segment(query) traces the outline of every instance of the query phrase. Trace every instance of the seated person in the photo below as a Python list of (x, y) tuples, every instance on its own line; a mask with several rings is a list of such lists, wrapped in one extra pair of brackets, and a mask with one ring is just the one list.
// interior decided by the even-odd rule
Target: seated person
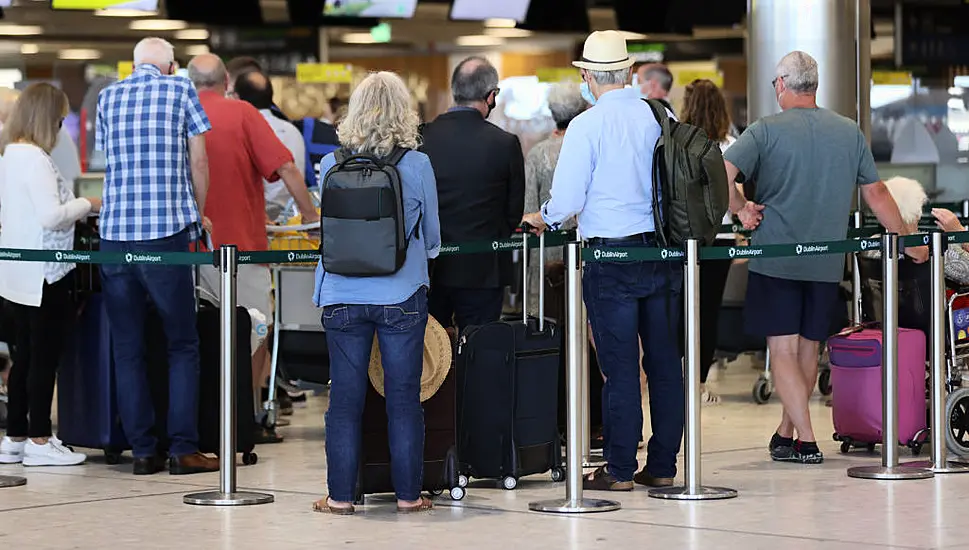
[[(945, 278), (961, 285), (969, 285), (969, 243), (953, 244), (948, 247), (945, 257)], [(945, 232), (959, 232), (967, 230), (954, 213), (946, 209), (934, 208), (931, 213), (935, 217), (937, 226)]]

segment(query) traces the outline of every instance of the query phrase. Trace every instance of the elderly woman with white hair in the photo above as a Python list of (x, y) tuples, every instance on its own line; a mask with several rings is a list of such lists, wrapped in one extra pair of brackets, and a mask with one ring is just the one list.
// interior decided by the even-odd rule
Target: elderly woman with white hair
[[(431, 500), (421, 496), (425, 426), (420, 396), (425, 331), (428, 320), (427, 292), (429, 287), (428, 260), (437, 257), (441, 242), (436, 180), (429, 158), (419, 151), (418, 118), (405, 83), (394, 73), (382, 72), (369, 75), (351, 95), (348, 111), (338, 129), (342, 149), (323, 158), (319, 172), (326, 175), (337, 163), (337, 156), (364, 155), (380, 160), (405, 150), (396, 166), (400, 176), (405, 234), (409, 236), (406, 258), (401, 268), (390, 276), (358, 277), (326, 272), (322, 263), (317, 267), (314, 303), (323, 309), (322, 323), (326, 331), (330, 358), (331, 384), (328, 409), (325, 416), (327, 472), (329, 496), (314, 503), (315, 511), (340, 515), (352, 515), (361, 456), (362, 420), (372, 346), (375, 332), (380, 346), (386, 396), (392, 477), (399, 512), (415, 512), (432, 508)], [(322, 209), (327, 212), (327, 195), (324, 191)]]

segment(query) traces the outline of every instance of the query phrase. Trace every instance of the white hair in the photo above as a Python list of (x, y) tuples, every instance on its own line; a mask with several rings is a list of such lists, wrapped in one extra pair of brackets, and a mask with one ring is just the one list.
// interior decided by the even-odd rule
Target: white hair
[(161, 38), (155, 37), (149, 37), (142, 40), (134, 47), (133, 58), (134, 65), (138, 65), (147, 64), (164, 66), (173, 63), (175, 59), (174, 48), (171, 43)]
[(548, 95), (548, 105), (555, 123), (560, 127), (567, 126), (569, 122), (584, 111), (589, 106), (582, 96), (578, 85), (573, 83), (560, 83), (552, 86)]
[(782, 79), (786, 87), (796, 94), (804, 94), (813, 95), (817, 93), (819, 79), (817, 61), (810, 55), (802, 51), (794, 51), (784, 56), (777, 66), (775, 76)]
[(928, 197), (922, 186), (918, 181), (908, 178), (896, 176), (884, 182), (894, 200), (895, 200), (904, 223), (908, 225), (917, 222), (921, 217), (923, 207), (928, 201)]
[(395, 148), (416, 149), (420, 146), (419, 127), (420, 121), (416, 110), (412, 107), (410, 93), (405, 83), (397, 74), (390, 72), (379, 72), (371, 74), (360, 83), (350, 96), (347, 114), (338, 127), (339, 138), (342, 145), (357, 153), (373, 154), (378, 157), (388, 157)]
[(627, 68), (623, 69), (610, 71), (604, 71), (588, 70), (589, 73), (594, 81), (600, 85), (606, 86), (611, 85), (623, 85), (627, 84), (630, 77), (630, 70)]

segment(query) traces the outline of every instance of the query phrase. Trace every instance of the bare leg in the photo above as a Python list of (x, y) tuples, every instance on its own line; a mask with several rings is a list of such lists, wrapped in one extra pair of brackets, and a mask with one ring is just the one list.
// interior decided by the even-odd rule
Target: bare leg
[[(798, 339), (798, 363), (804, 378), (806, 394), (809, 402), (814, 392), (814, 388), (817, 383), (818, 369), (818, 360), (820, 343), (815, 341), (809, 340), (799, 336)], [(794, 431), (794, 425), (785, 407), (783, 411), (781, 423), (777, 432), (781, 437), (793, 437)]]
[(254, 415), (260, 410), (262, 401), (262, 390), (267, 384), (266, 380), (269, 375), (271, 366), (271, 360), (266, 341), (257, 348), (252, 356), (251, 362), (253, 391), (253, 401), (256, 409)]
[[(800, 364), (798, 349), (800, 336), (795, 335), (769, 337), (768, 341), (771, 357), (771, 366), (774, 376), (775, 387), (781, 399), (785, 413), (801, 440), (812, 442), (816, 440), (813, 432), (808, 405), (808, 396), (803, 370)], [(791, 436), (780, 431), (785, 428), (783, 419), (778, 431), (779, 435), (789, 437)]]

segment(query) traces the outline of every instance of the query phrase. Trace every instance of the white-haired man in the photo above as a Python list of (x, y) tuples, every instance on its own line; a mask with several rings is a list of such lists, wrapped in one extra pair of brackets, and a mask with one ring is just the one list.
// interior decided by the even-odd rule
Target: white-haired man
[[(203, 134), (212, 128), (189, 79), (173, 76), (176, 69), (173, 46), (160, 38), (145, 38), (134, 48), (134, 74), (102, 90), (98, 98), (96, 148), (106, 153), (106, 169), (100, 225), (101, 251), (128, 253), (184, 252), (200, 237), (202, 217), (208, 186), (208, 165)], [(102, 284), (116, 367), (119, 410), (126, 437), (133, 448), (135, 475), (151, 475), (165, 468), (153, 433), (155, 422), (145, 360), (145, 318), (149, 299), (157, 308), (167, 340), (170, 373), (168, 426), (170, 474), (186, 474), (218, 470), (218, 460), (198, 453), (198, 406), (199, 356), (192, 269), (188, 266), (127, 264), (101, 266)]]
[[(756, 181), (755, 216), (737, 187), (731, 184), (731, 211), (741, 213), (746, 227), (755, 227), (753, 245), (765, 245), (807, 241), (832, 241), (845, 239), (852, 199), (857, 186), (883, 226), (893, 233), (908, 233), (892, 196), (880, 179), (868, 144), (854, 121), (817, 105), (818, 65), (809, 54), (797, 50), (785, 56), (778, 65), (772, 85), (782, 112), (756, 121), (724, 155), (729, 182)], [(844, 255), (830, 255), (808, 258), (772, 258), (751, 260), (746, 305), (746, 332), (767, 338), (775, 384), (783, 405), (782, 420), (768, 447), (773, 460), (814, 464), (824, 461), (812, 427), (808, 404), (817, 379), (819, 342), (829, 337), (838, 301), (838, 285), (843, 276)], [(927, 259), (926, 248), (905, 250), (919, 262)]]
[[(675, 328), (679, 324), (682, 265), (644, 262), (597, 262), (589, 265), (583, 278), (584, 296), (602, 372), (605, 378), (603, 448), (607, 463), (583, 482), (589, 490), (629, 491), (634, 482), (649, 486), (671, 486), (676, 473), (676, 459), (682, 436), (684, 408), (682, 368)], [(537, 213), (526, 214), (524, 221), (540, 231), (548, 227), (556, 228), (577, 213), (579, 232), (594, 247), (657, 247), (652, 211), (653, 149), (662, 131), (649, 106), (641, 100), (639, 90), (624, 87), (629, 81), (633, 61), (628, 55), (624, 37), (617, 31), (594, 32), (586, 41), (582, 59), (573, 64), (581, 69), (583, 85), (595, 100), (595, 106), (573, 119), (562, 145), (549, 199)], [(644, 352), (642, 366), (648, 376), (652, 429), (646, 466), (637, 474), (637, 449), (643, 426), (640, 381), (640, 341)]]

